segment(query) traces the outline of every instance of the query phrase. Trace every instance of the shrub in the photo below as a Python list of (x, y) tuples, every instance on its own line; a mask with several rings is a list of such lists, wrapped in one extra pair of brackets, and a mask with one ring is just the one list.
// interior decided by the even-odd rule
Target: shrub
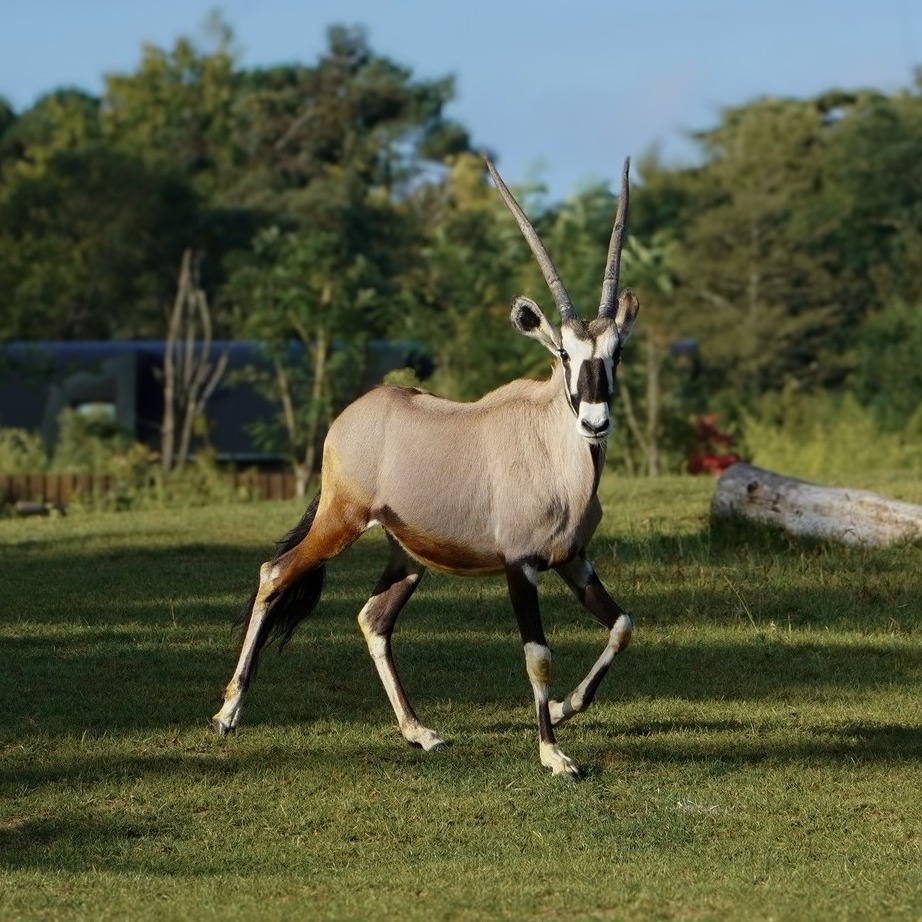
[(856, 340), (856, 366), (849, 378), (848, 387), (871, 412), (884, 430), (896, 433), (910, 423), (922, 400), (922, 305), (894, 302), (872, 315), (863, 323)]
[(922, 411), (918, 411), (906, 426), (896, 432), (885, 432), (869, 410), (860, 404), (852, 394), (800, 393), (788, 389), (764, 394), (753, 410), (742, 414), (743, 434), (748, 455), (755, 464), (793, 476), (816, 480), (859, 477), (870, 471), (915, 474), (922, 472)]
[(48, 466), (48, 460), (41, 438), (37, 435), (18, 428), (0, 428), (0, 472), (11, 474), (43, 472)]
[(188, 464), (165, 479), (157, 455), (119, 429), (104, 411), (79, 411), (67, 408), (58, 417), (59, 436), (52, 458), (48, 459), (40, 438), (21, 429), (0, 428), (0, 472), (12, 474), (45, 472), (108, 475), (110, 481), (106, 487), (78, 493), (68, 504), (69, 511), (112, 510), (197, 506), (248, 498), (236, 495), (229, 480), (210, 452), (200, 451)]
[(117, 466), (116, 457), (130, 449), (133, 443), (131, 436), (121, 431), (105, 410), (80, 410), (65, 408), (57, 415), (58, 435), (50, 465), (50, 470), (64, 472), (81, 472), (97, 474), (112, 473), (113, 465)]

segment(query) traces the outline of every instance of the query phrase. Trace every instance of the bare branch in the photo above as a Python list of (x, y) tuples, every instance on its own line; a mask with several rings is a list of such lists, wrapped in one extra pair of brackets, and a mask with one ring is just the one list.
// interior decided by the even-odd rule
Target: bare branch
[(175, 454), (176, 420), (175, 414), (176, 402), (176, 373), (174, 349), (180, 334), (184, 306), (189, 293), (191, 252), (188, 248), (182, 256), (176, 295), (169, 319), (164, 355), (163, 383), (164, 391), (164, 408), (161, 432), (161, 464), (164, 475), (173, 469)]
[(296, 117), (282, 135), (273, 145), (273, 150), (277, 152), (283, 149), (288, 143), (298, 132), (309, 119), (314, 111), (314, 105), (306, 105), (303, 112)]
[[(182, 467), (189, 455), (195, 421), (204, 414), (207, 403), (224, 376), (228, 362), (227, 349), (214, 364), (211, 357), (213, 342), (213, 324), (207, 296), (200, 286), (198, 267), (200, 258), (190, 250), (185, 250), (182, 259), (176, 297), (169, 321), (164, 353), (164, 409), (161, 440), (161, 463), (164, 474), (169, 474), (174, 468)], [(197, 342), (201, 348), (196, 351)]]
[(621, 378), (617, 378), (617, 383), (622, 401), (629, 429), (640, 447), (646, 462), (649, 457), (649, 449), (644, 436), (643, 431), (639, 423), (635, 412), (632, 398), (630, 392), (625, 383)]
[(702, 289), (696, 293), (703, 299), (707, 301), (716, 307), (736, 313), (740, 310), (738, 306), (729, 299), (718, 293), (710, 290)]

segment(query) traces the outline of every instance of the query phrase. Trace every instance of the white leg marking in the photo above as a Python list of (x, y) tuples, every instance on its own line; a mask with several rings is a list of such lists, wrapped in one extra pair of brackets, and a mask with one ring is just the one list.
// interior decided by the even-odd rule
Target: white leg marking
[(526, 661), (526, 669), (528, 677), (533, 686), (543, 686), (545, 692), (550, 680), (550, 674), (552, 655), (549, 647), (532, 642), (524, 644), (524, 650)]
[(553, 700), (549, 701), (549, 709), (552, 725), (556, 726), (572, 717), (578, 711), (573, 702), (577, 691), (576, 689), (562, 701)]
[(397, 676), (391, 660), (389, 639), (367, 628), (363, 616), (367, 607), (371, 604), (371, 599), (359, 615), (359, 622), (379, 677), (398, 721), (399, 728), (403, 736), (410, 744), (418, 746), (428, 752), (446, 745), (446, 741), (438, 733), (421, 725), (416, 715), (406, 709)]
[(248, 670), (259, 629), (267, 609), (266, 597), (271, 590), (271, 583), (278, 577), (279, 567), (267, 562), (260, 567), (260, 583), (234, 673), (225, 690), (223, 705), (211, 720), (212, 727), (222, 736), (226, 736), (235, 730), (239, 722), (244, 692), (242, 677)]
[(580, 775), (579, 769), (575, 762), (564, 754), (557, 744), (539, 742), (539, 748), (541, 764), (551, 769), (554, 775), (560, 775), (572, 779), (578, 779)]
[[(534, 694), (540, 734), (542, 722), (542, 711), (548, 707), (548, 688), (550, 677), (552, 655), (548, 646), (530, 642), (524, 645), (527, 672)], [(554, 774), (574, 779), (579, 777), (579, 769), (575, 762), (565, 755), (554, 740), (544, 740), (539, 737), (539, 753), (541, 764), (551, 769)]]
[(586, 709), (591, 701), (591, 696), (587, 703), (587, 693), (591, 688), (594, 695), (595, 688), (609, 668), (615, 656), (628, 646), (633, 632), (633, 623), (628, 615), (622, 614), (616, 621), (610, 632), (608, 644), (583, 681), (562, 701), (549, 701), (549, 708), (552, 724), (556, 725), (565, 721), (574, 715)]
[(402, 734), (409, 743), (420, 747), (425, 751), (432, 751), (443, 747), (447, 745), (447, 741), (434, 731), (418, 724), (413, 728), (405, 727), (401, 727)]
[(240, 718), (243, 693), (233, 681), (225, 692), (225, 700), (221, 708), (213, 717), (211, 721), (212, 727), (223, 737), (228, 735), (235, 730)]

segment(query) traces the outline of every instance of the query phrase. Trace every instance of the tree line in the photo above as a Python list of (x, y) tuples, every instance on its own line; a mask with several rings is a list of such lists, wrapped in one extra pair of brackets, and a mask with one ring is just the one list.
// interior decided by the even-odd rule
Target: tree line
[[(543, 279), (488, 179), (467, 129), (445, 115), (455, 89), (451, 76), (427, 80), (373, 48), (364, 29), (332, 26), (323, 52), (314, 63), (244, 69), (236, 59), (230, 27), (214, 19), (207, 48), (181, 38), (170, 50), (146, 46), (135, 73), (108, 75), (99, 98), (77, 89), (53, 90), (20, 114), (0, 99), (0, 340), (166, 338), (192, 261), (198, 299), (210, 337), (262, 342), (274, 369), (257, 381), (280, 409), (260, 437), (278, 443), (306, 473), (316, 467), (316, 445), (374, 338), (411, 339), (429, 350), (436, 370), (429, 386), (447, 396), (467, 400), (518, 374), (543, 374), (545, 361), (519, 337), (503, 335), (511, 297), (524, 291), (545, 300)], [(643, 313), (623, 369), (617, 412), (623, 425), (612, 460), (629, 470), (655, 473), (684, 467), (695, 434), (694, 421), (714, 412), (730, 427), (754, 413), (763, 421), (790, 403), (790, 395), (845, 395), (884, 432), (922, 426), (922, 97), (922, 71), (901, 91), (832, 90), (810, 99), (761, 98), (723, 112), (717, 125), (695, 135), (699, 156), (693, 166), (670, 166), (651, 151), (634, 158), (635, 183), (622, 279), (639, 291)], [(610, 184), (597, 182), (562, 202), (550, 202), (540, 186), (516, 189), (556, 262), (576, 305), (594, 314), (615, 204)], [(300, 340), (312, 361), (297, 366), (288, 361), (290, 340)]]

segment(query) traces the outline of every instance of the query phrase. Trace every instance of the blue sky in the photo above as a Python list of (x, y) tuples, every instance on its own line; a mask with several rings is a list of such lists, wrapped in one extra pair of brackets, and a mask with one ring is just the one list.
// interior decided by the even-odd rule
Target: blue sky
[(411, 68), (418, 77), (456, 76), (458, 94), (449, 112), (469, 129), (475, 143), (495, 151), (506, 180), (514, 184), (539, 179), (547, 183), (552, 200), (564, 198), (591, 180), (614, 180), (624, 154), (640, 155), (655, 144), (669, 163), (688, 161), (692, 155), (686, 132), (715, 125), (721, 109), (767, 95), (809, 97), (830, 88), (873, 87), (890, 93), (912, 85), (913, 68), (922, 63), (922, 7), (917, 0), (687, 0), (530, 0), (208, 0), (1, 0), (3, 29), (0, 33), (0, 91), (20, 112), (49, 90), (72, 85), (100, 95), (106, 72), (131, 72), (138, 67), (142, 42), (169, 49), (180, 34), (206, 41), (203, 25), (209, 11), (218, 8), (234, 29), (242, 66), (314, 61), (325, 45), (325, 30), (330, 23), (366, 25), (373, 49)]

